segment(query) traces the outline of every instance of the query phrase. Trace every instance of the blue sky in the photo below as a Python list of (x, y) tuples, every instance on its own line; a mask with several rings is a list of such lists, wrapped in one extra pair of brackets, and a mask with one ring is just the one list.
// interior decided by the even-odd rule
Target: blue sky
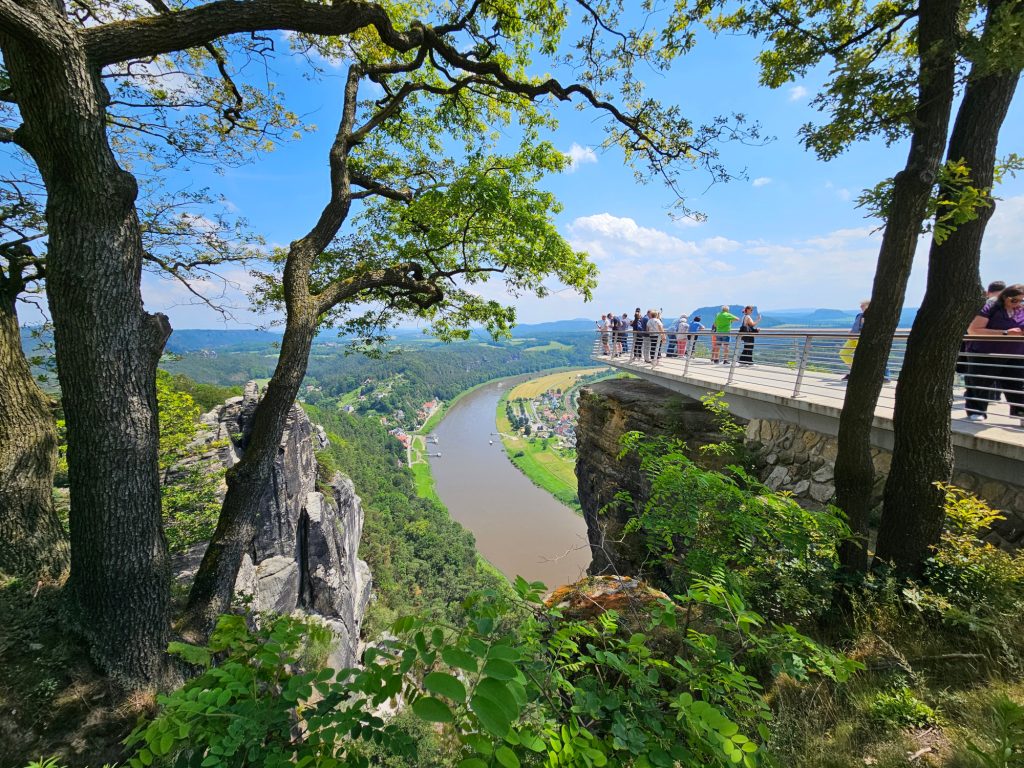
[[(813, 78), (773, 91), (759, 86), (754, 59), (760, 44), (744, 36), (706, 38), (668, 74), (650, 72), (646, 83), (658, 98), (679, 103), (696, 124), (721, 113), (740, 112), (761, 123), (765, 134), (775, 139), (763, 146), (724, 145), (721, 156), (733, 171), (746, 170), (748, 179), (708, 187), (708, 176), (696, 170), (683, 181), (690, 206), (707, 213), (707, 222), (675, 221), (669, 216), (670, 193), (658, 183), (638, 184), (618, 153), (596, 151), (603, 135), (592, 114), (562, 105), (554, 145), (577, 158), (570, 170), (546, 182), (565, 206), (557, 225), (574, 246), (588, 251), (601, 272), (600, 284), (590, 305), (567, 290), (542, 299), (505, 299), (518, 305), (520, 322), (535, 322), (631, 310), (638, 305), (664, 308), (669, 316), (696, 306), (723, 303), (755, 304), (763, 308), (820, 307), (852, 308), (869, 294), (878, 245), (877, 222), (865, 219), (853, 200), (860, 191), (895, 173), (905, 163), (906, 145), (887, 147), (881, 142), (859, 143), (833, 162), (822, 163), (798, 144), (797, 128), (817, 115), (807, 105), (820, 83)], [(311, 227), (327, 193), (326, 155), (340, 108), (343, 68), (329, 68), (320, 83), (302, 80), (300, 62), (278, 59), (273, 77), (289, 95), (288, 106), (319, 126), (319, 130), (237, 169), (196, 168), (181, 184), (209, 185), (272, 244), (287, 244)], [(1024, 281), (1019, 245), (1024, 239), (1024, 179), (1009, 179), (997, 193), (1002, 198), (983, 247), (982, 280)], [(147, 276), (143, 289), (148, 309), (167, 312), (175, 328), (225, 327), (220, 316), (194, 303), (182, 287)], [(227, 296), (237, 307), (235, 328), (266, 324), (270, 319), (244, 310), (247, 275), (241, 270), (229, 270)], [(999, 153), (1022, 152), (1024, 112), (1018, 97), (1004, 126)], [(915, 307), (923, 291), (924, 273), (919, 265), (912, 278), (906, 305)], [(490, 297), (505, 298), (499, 283), (489, 283), (480, 292)], [(918, 261), (924, 262), (928, 241), (922, 240)], [(201, 290), (219, 293), (224, 285), (211, 285)]]

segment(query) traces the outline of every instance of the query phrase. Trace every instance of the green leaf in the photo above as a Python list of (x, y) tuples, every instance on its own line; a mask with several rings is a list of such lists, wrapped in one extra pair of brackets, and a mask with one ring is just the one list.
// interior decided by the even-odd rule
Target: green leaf
[(465, 703), (466, 699), (466, 689), (462, 682), (452, 675), (440, 672), (432, 672), (425, 676), (423, 683), (423, 687), (428, 691), (448, 698), (461, 703)]
[(175, 740), (173, 733), (166, 733), (160, 738), (159, 749), (159, 754), (167, 754), (171, 749)]
[(457, 764), (457, 768), (488, 768), (487, 763), (480, 758), (472, 757), (463, 760)]
[(188, 663), (199, 666), (209, 667), (211, 658), (210, 652), (207, 648), (179, 642), (171, 642), (168, 646), (167, 653), (179, 656)]
[(511, 720), (505, 709), (486, 696), (477, 693), (472, 698), (469, 706), (485, 729), (499, 738), (504, 738), (510, 728)]
[(490, 647), (488, 651), (488, 657), (491, 659), (498, 659), (511, 662), (517, 661), (521, 658), (521, 654), (515, 649), (505, 645), (496, 645)]
[(510, 680), (517, 677), (517, 669), (509, 662), (497, 659), (492, 659), (485, 664), (482, 674), (500, 680)]
[(499, 746), (495, 752), (495, 756), (499, 763), (506, 768), (520, 768), (520, 762), (519, 760), (512, 750), (505, 746)]
[(503, 709), (510, 722), (518, 717), (520, 708), (509, 688), (506, 684), (493, 678), (485, 678), (476, 686), (475, 693), (486, 697)]
[(453, 721), (454, 717), (447, 704), (439, 699), (428, 696), (421, 696), (414, 701), (412, 707), (415, 714), (421, 719), (430, 722), (448, 723)]
[(478, 671), (477, 661), (473, 656), (459, 649), (450, 647), (445, 647), (441, 652), (442, 658), (449, 666), (475, 673)]

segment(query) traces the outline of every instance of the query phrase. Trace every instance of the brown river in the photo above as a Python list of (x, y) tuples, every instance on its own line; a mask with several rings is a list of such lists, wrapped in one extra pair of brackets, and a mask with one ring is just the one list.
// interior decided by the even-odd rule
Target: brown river
[(473, 533), (480, 553), (512, 580), (518, 574), (530, 581), (544, 581), (550, 588), (582, 578), (590, 561), (584, 519), (536, 486), (511, 463), (496, 432), (495, 415), (501, 392), (532, 375), (490, 383), (471, 393), (455, 404), (431, 434), (438, 438), (438, 445), (429, 444), (429, 452), (443, 454), (429, 459), (438, 494), (454, 519)]

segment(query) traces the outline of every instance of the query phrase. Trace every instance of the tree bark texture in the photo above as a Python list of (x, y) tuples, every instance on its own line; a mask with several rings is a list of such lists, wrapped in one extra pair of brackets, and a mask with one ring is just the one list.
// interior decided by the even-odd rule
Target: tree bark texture
[(59, 5), (39, 0), (26, 0), (21, 6), (35, 26), (0, 39), (23, 121), (15, 139), (34, 158), (47, 189), (46, 219), (48, 228), (47, 293), (54, 326), (59, 378), (66, 415), (71, 506), (71, 552), (70, 595), (79, 626), (98, 665), (116, 679), (131, 685), (156, 681), (160, 677), (169, 624), (169, 561), (161, 524), (158, 460), (158, 431), (155, 380), (156, 365), (170, 330), (165, 317), (144, 312), (140, 288), (142, 245), (135, 203), (137, 189), (134, 179), (117, 165), (105, 133), (106, 92), (97, 66), (87, 58), (79, 30), (68, 24)]
[(0, 292), (0, 397), (0, 543), (0, 572), (34, 582), (43, 579), (58, 579), (69, 567), (69, 544), (53, 504), (53, 484), (57, 454), (57, 438), (51, 401), (37, 385), (21, 346), (14, 291)]
[(839, 555), (846, 572), (865, 572), (868, 560), (866, 545), (874, 472), (870, 451), (870, 432), (894, 334), (897, 328), (916, 246), (945, 146), (954, 91), (958, 0), (921, 0), (918, 24), (919, 66), (919, 97), (906, 167), (897, 174), (875, 274), (871, 298), (851, 370), (838, 433), (838, 452), (835, 471), (836, 503), (844, 511), (856, 540), (843, 546)]
[[(934, 545), (939, 542), (944, 519), (944, 494), (933, 484), (937, 481), (949, 482), (954, 468), (950, 418), (955, 367), (963, 332), (984, 301), (979, 272), (982, 237), (994, 210), (994, 206), (979, 209), (977, 219), (960, 225), (941, 244), (931, 243), (926, 293), (911, 332), (896, 394), (893, 459), (885, 490), (883, 513), (878, 538), (877, 559), (891, 564), (901, 573), (918, 576)], [(970, 77), (959, 109), (946, 156), (952, 161), (963, 159), (971, 171), (971, 185), (982, 190), (992, 188), (998, 136), (1016, 89), (1020, 73), (1019, 69)], [(988, 10), (990, 18), (1003, 3), (996, 2)]]
[(198, 640), (207, 634), (219, 615), (230, 610), (235, 581), (244, 555), (252, 545), (259, 508), (270, 491), (268, 485), (288, 417), (307, 369), (309, 353), (318, 326), (316, 311), (296, 308), (292, 301), (277, 365), (253, 416), (253, 426), (240, 461), (228, 470), (226, 476), (227, 490), (215, 531), (193, 582), (182, 630), (189, 639)]

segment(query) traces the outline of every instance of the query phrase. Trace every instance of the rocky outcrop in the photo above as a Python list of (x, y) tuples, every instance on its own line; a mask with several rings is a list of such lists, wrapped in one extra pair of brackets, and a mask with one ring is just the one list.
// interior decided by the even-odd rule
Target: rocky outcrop
[[(593, 560), (589, 570), (590, 574), (650, 574), (658, 581), (639, 537), (624, 534), (625, 523), (640, 511), (649, 491), (646, 480), (640, 471), (639, 460), (633, 455), (620, 456), (622, 435), (630, 431), (682, 440), (690, 457), (695, 459), (702, 445), (721, 442), (722, 437), (711, 414), (700, 403), (641, 379), (616, 379), (596, 383), (580, 390), (577, 432), (577, 473), (580, 503), (586, 520)], [(632, 503), (626, 504), (615, 499), (624, 490), (632, 499)]]
[[(586, 519), (593, 558), (590, 574), (615, 573), (646, 576), (656, 583), (663, 583), (657, 566), (648, 562), (647, 554), (638, 537), (623, 534), (627, 521), (639, 513), (650, 492), (634, 456), (619, 457), (622, 434), (636, 430), (653, 437), (669, 437), (684, 441), (692, 459), (702, 445), (722, 439), (710, 414), (698, 402), (644, 380), (618, 379), (598, 383), (581, 390), (577, 435), (578, 447), (577, 472), (580, 502)], [(734, 421), (745, 425), (744, 448), (755, 475), (773, 490), (789, 492), (802, 506), (820, 510), (834, 497), (834, 465), (837, 454), (837, 438), (782, 421), (757, 419), (747, 422), (738, 418)], [(1010, 484), (955, 470), (952, 483), (979, 496), (1004, 515), (985, 536), (986, 542), (1010, 551), (1024, 546), (1024, 486)], [(872, 454), (876, 477), (873, 493), (879, 504), (891, 461), (891, 452), (873, 447)], [(615, 501), (619, 491), (626, 491), (633, 501), (627, 504)], [(703, 456), (700, 463), (708, 465), (708, 457)]]
[[(289, 613), (298, 610), (321, 617), (337, 635), (337, 644), (327, 663), (334, 668), (350, 667), (356, 661), (361, 621), (370, 597), (371, 577), (369, 566), (357, 556), (363, 523), (363, 510), (350, 479), (338, 473), (327, 483), (318, 483), (318, 469), (315, 453), (329, 445), (323, 429), (311, 423), (299, 405), (292, 405), (272, 473), (261, 503), (256, 536), (242, 563), (235, 585), (236, 597), (251, 601), (251, 608), (257, 612)], [(210, 447), (208, 452), (227, 469), (239, 461), (246, 448), (259, 395), (257, 386), (250, 381), (241, 397), (233, 398), (201, 417), (204, 428), (201, 439)], [(178, 571), (181, 578), (191, 578), (206, 546), (202, 544), (180, 559)]]

